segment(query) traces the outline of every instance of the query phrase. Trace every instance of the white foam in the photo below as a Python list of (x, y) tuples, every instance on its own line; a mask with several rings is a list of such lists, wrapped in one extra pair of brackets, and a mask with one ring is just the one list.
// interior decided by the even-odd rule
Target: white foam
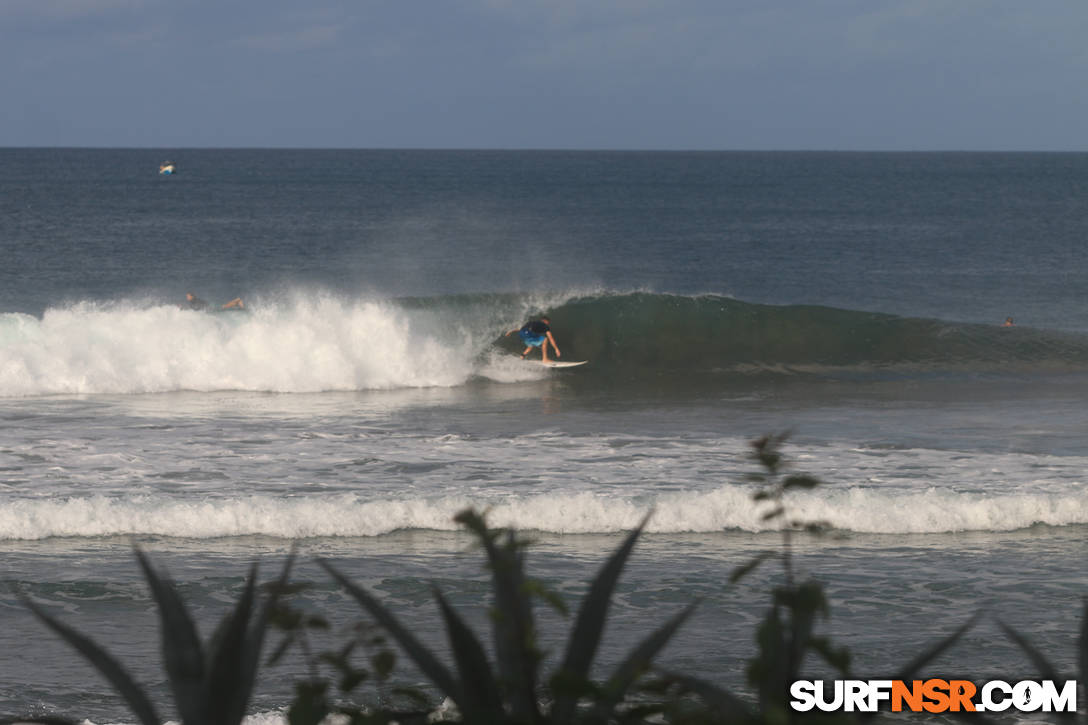
[(507, 383), (522, 382), (542, 379), (548, 377), (548, 370), (542, 366), (529, 364), (515, 356), (492, 350), (488, 355), (485, 363), (479, 370), (480, 375), (496, 382)]
[(0, 314), (0, 397), (63, 394), (230, 390), (300, 392), (460, 385), (475, 373), (476, 357), (489, 345), (502, 325), (497, 321), (481, 320), (473, 327), (452, 329), (430, 312), (402, 308), (390, 302), (299, 295), (283, 302), (254, 305), (250, 312), (198, 313), (167, 305), (144, 307), (120, 303), (108, 305), (81, 303), (68, 308), (47, 310), (41, 319), (21, 314)]
[[(368, 500), (356, 494), (285, 497), (261, 495), (183, 500), (157, 494), (123, 498), (100, 496), (10, 500), (0, 511), (0, 539), (33, 540), (54, 537), (91, 537), (140, 534), (188, 538), (211, 538), (258, 535), (289, 538), (377, 536), (401, 529), (455, 530), (454, 515), (469, 505), (488, 510), (493, 525), (566, 534), (605, 533), (632, 529), (650, 509), (654, 512), (647, 531), (661, 533), (774, 530), (777, 524), (761, 519), (768, 506), (752, 502), (751, 490), (743, 486), (724, 486), (708, 491), (625, 497), (587, 493), (470, 495)], [(972, 531), (1011, 531), (1036, 524), (1061, 525), (1088, 523), (1088, 500), (1074, 494), (1002, 495), (966, 494), (932, 488), (914, 491), (850, 488), (798, 494), (789, 501), (791, 518), (825, 521), (840, 529), (871, 533), (926, 533)]]
[(568, 292), (545, 297), (533, 295), (458, 308), (456, 297), (424, 307), (401, 305), (389, 300), (349, 299), (328, 294), (292, 293), (277, 299), (254, 300), (246, 312), (199, 313), (168, 305), (133, 302), (86, 303), (46, 310), (41, 319), (20, 313), (0, 313), (0, 397), (76, 394), (115, 394), (228, 390), (274, 392), (312, 392), (456, 386), (477, 375), (505, 383), (540, 378), (542, 373), (489, 349), (496, 338), (535, 311), (560, 304), (580, 293)]

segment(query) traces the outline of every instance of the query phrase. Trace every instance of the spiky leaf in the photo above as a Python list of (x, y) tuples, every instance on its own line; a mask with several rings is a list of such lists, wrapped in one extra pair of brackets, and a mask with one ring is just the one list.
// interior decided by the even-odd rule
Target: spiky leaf
[(161, 725), (162, 721), (147, 696), (115, 658), (90, 639), (60, 622), (45, 612), (21, 592), (17, 592), (19, 597), (35, 616), (89, 661), (110, 683), (128, 704), (143, 725)]
[(531, 598), (525, 585), (523, 548), (513, 531), (507, 531), (503, 545), (496, 544), (496, 534), (487, 528), (481, 517), (470, 511), (459, 514), (456, 518), (477, 534), (486, 552), (492, 573), (495, 598), (493, 614), (495, 648), (498, 661), (498, 670), (501, 674), (514, 720), (528, 724), (539, 719), (536, 694), (537, 668), (541, 654), (536, 650)]
[(244, 710), (235, 718), (238, 699), (248, 701), (249, 691), (242, 692), (245, 687), (242, 663), (255, 592), (255, 581), (257, 574), (257, 566), (253, 565), (248, 576), (241, 596), (232, 611), (225, 615), (210, 642), (207, 655), (208, 660), (207, 701), (211, 717), (209, 725), (236, 725), (244, 714)]
[(501, 719), (503, 713), (499, 690), (483, 647), (479, 640), (436, 587), (434, 593), (444, 619), (450, 644), (457, 666), (464, 700), (462, 711), (470, 722), (496, 722)]
[(156, 571), (145, 553), (137, 547), (134, 551), (158, 607), (164, 664), (174, 696), (175, 702), (184, 723), (207, 723), (211, 719), (207, 707), (204, 652), (195, 625), (184, 604), (172, 580)]
[[(239, 686), (227, 702), (227, 712), (223, 721), (229, 725), (235, 725), (243, 720), (255, 682), (262, 648), (272, 612), (278, 607), (280, 594), (286, 587), (297, 551), (296, 544), (289, 553), (282, 570), (254, 623), (246, 628), (242, 649), (237, 660), (239, 671), (237, 679)], [(252, 579), (256, 579), (256, 568), (254, 567)]]
[(652, 660), (693, 612), (699, 602), (696, 601), (686, 607), (638, 644), (616, 669), (603, 688), (604, 692), (596, 707), (597, 716), (608, 719), (624, 697), (631, 684), (648, 669)]
[(449, 671), (388, 609), (363, 589), (352, 582), (324, 559), (317, 559), (318, 563), (367, 611), (397, 642), (419, 668), (439, 689), (443, 694), (451, 698), (460, 708), (463, 697), (457, 682)]
[[(589, 670), (604, 632), (607, 616), (615, 586), (635, 544), (651, 515), (647, 514), (640, 523), (625, 539), (620, 546), (605, 563), (595, 578), (579, 609), (575, 624), (568, 641), (566, 654), (560, 669), (564, 677), (573, 682), (584, 681), (588, 678)], [(570, 694), (563, 694), (556, 697), (552, 716), (553, 722), (566, 722), (572, 716), (578, 699)]]
[(1006, 635), (1011, 639), (1025, 652), (1044, 680), (1051, 680), (1058, 683), (1063, 680), (1049, 660), (1025, 637), (1012, 627), (999, 618), (995, 617), (996, 622)]
[(908, 681), (913, 680), (924, 667), (952, 646), (967, 631), (976, 623), (981, 614), (980, 612), (974, 615), (952, 633), (918, 655), (896, 673), (892, 679)]
[(678, 684), (684, 691), (697, 695), (710, 708), (713, 721), (718, 722), (749, 722), (755, 719), (748, 705), (742, 700), (727, 690), (700, 678), (669, 672), (662, 673), (666, 680)]

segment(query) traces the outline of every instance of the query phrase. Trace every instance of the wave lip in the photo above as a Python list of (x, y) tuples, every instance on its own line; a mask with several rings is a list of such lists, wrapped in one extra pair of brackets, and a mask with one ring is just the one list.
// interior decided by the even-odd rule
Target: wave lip
[[(281, 498), (259, 495), (186, 501), (151, 495), (122, 498), (101, 496), (10, 500), (0, 511), (0, 540), (35, 540), (53, 537), (101, 537), (121, 535), (149, 535), (202, 539), (260, 535), (280, 538), (373, 537), (405, 529), (455, 531), (454, 515), (470, 505), (488, 509), (491, 524), (558, 534), (600, 534), (631, 530), (651, 508), (654, 512), (647, 528), (648, 533), (710, 533), (728, 530), (759, 532), (777, 530), (761, 518), (767, 506), (753, 503), (749, 487), (725, 486), (708, 491), (629, 497), (602, 496), (590, 492), (476, 497), (464, 496), (369, 500), (356, 494)], [(1041, 524), (1053, 526), (1088, 524), (1088, 500), (1070, 493), (983, 495), (932, 488), (910, 491), (853, 487), (797, 494), (790, 503), (791, 518), (826, 522), (837, 529), (872, 534), (904, 534), (1011, 531)]]

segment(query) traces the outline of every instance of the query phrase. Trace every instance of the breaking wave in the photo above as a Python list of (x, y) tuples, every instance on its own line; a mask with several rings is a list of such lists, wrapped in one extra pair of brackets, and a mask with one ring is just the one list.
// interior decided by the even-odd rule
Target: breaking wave
[(381, 300), (347, 299), (326, 295), (302, 295), (254, 304), (245, 312), (196, 313), (165, 305), (83, 303), (47, 310), (41, 318), (19, 313), (0, 313), (0, 397), (77, 394), (228, 390), (302, 392), (455, 386), (480, 378), (507, 383), (543, 377), (543, 370), (517, 361), (517, 339), (502, 334), (533, 314), (548, 313), (565, 359), (588, 359), (592, 364), (579, 370), (581, 378), (654, 378), (660, 376), (740, 376), (752, 374), (862, 374), (887, 371), (908, 374), (954, 371), (981, 372), (1088, 371), (1088, 337), (1069, 333), (940, 321), (822, 307), (760, 305), (712, 295), (627, 294), (562, 295), (533, 299), (507, 294)]
[[(354, 494), (314, 497), (279, 498), (259, 495), (188, 500), (152, 495), (124, 498), (101, 496), (10, 500), (0, 511), (0, 540), (34, 540), (55, 537), (97, 537), (121, 535), (152, 535), (197, 539), (249, 536), (292, 538), (329, 537), (371, 537), (408, 529), (447, 531), (458, 529), (452, 517), (467, 506), (487, 507), (491, 524), (561, 534), (613, 533), (634, 528), (650, 509), (654, 512), (646, 530), (658, 533), (708, 533), (729, 530), (755, 532), (773, 530), (778, 524), (762, 519), (767, 507), (751, 500), (752, 490), (742, 486), (725, 486), (702, 492), (681, 492), (625, 498), (587, 493), (540, 494), (477, 498), (465, 496), (373, 500)], [(852, 487), (793, 494), (790, 515), (810, 521), (824, 521), (838, 529), (862, 533), (899, 534), (1012, 531), (1038, 525), (1058, 526), (1088, 524), (1088, 500), (1077, 492), (991, 495), (937, 489), (892, 490)]]

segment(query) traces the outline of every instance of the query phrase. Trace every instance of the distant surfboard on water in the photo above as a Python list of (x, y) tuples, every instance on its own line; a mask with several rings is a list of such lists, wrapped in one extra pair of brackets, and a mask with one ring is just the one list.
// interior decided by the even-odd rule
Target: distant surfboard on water
[(563, 368), (579, 366), (589, 362), (585, 360), (581, 361), (549, 361), (545, 362), (541, 360), (525, 360), (528, 362), (550, 368)]

